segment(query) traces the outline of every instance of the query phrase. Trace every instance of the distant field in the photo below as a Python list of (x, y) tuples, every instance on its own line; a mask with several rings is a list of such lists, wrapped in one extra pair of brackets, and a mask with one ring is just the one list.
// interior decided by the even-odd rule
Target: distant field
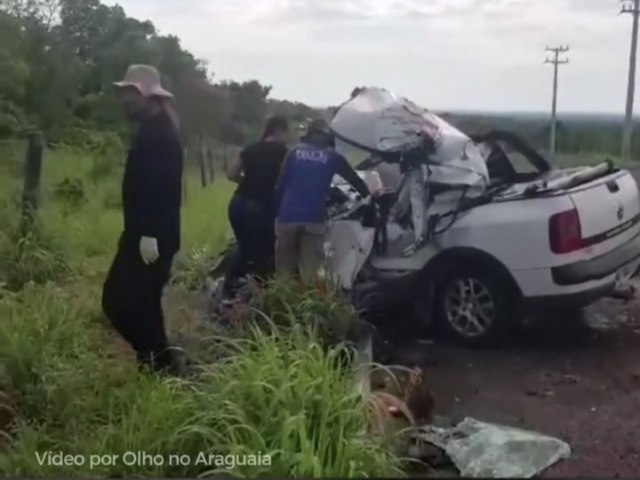
[(562, 154), (557, 156), (557, 160), (561, 166), (569, 167), (585, 165), (596, 165), (607, 160), (613, 160), (615, 164), (625, 168), (630, 167), (636, 167), (640, 166), (640, 162), (636, 161), (623, 162), (618, 158), (610, 155), (589, 153), (583, 154)]

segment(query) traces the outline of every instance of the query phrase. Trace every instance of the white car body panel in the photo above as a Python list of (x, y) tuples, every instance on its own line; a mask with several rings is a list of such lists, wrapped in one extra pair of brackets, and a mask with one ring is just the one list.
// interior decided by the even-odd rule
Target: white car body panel
[(374, 229), (362, 227), (358, 222), (350, 221), (331, 222), (325, 245), (326, 263), (326, 270), (333, 281), (347, 289), (351, 289), (358, 273), (365, 263), (374, 244)]
[[(629, 242), (640, 234), (640, 222), (625, 232), (577, 251), (565, 254), (554, 254), (551, 250), (549, 236), (549, 220), (555, 214), (576, 208), (579, 214), (583, 237), (591, 237), (615, 228), (640, 215), (640, 201), (637, 184), (629, 172), (621, 171), (576, 187), (574, 190), (552, 192), (541, 196), (510, 199), (510, 192), (506, 192), (491, 203), (473, 208), (462, 214), (449, 229), (409, 256), (402, 256), (403, 249), (414, 241), (413, 231), (403, 229), (392, 223), (388, 225), (389, 248), (383, 257), (372, 254), (374, 228), (363, 228), (359, 221), (341, 220), (330, 222), (328, 271), (347, 289), (351, 288), (360, 269), (369, 260), (371, 266), (378, 271), (399, 272), (421, 271), (438, 254), (457, 248), (473, 249), (489, 255), (501, 263), (509, 272), (525, 298), (550, 297), (561, 297), (592, 291), (615, 283), (616, 273), (578, 284), (559, 285), (554, 282), (552, 268), (589, 260), (602, 256)], [(431, 208), (447, 211), (449, 202), (436, 203)], [(606, 184), (614, 179), (619, 189), (614, 192), (609, 191)], [(516, 185), (513, 193), (523, 192), (527, 185)], [(621, 205), (624, 211), (622, 220), (617, 216)], [(451, 220), (444, 219), (440, 222), (445, 224)]]

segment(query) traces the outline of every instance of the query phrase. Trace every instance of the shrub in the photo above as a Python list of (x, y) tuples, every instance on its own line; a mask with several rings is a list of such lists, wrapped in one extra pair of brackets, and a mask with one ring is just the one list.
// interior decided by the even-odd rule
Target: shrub
[(124, 150), (124, 145), (121, 139), (117, 133), (110, 131), (102, 131), (93, 129), (81, 124), (66, 128), (58, 140), (65, 145), (93, 155), (116, 155), (121, 154)]
[(211, 266), (215, 263), (217, 257), (213, 253), (210, 248), (204, 247), (191, 249), (188, 253), (181, 255), (176, 259), (172, 283), (178, 284), (190, 290), (199, 290), (203, 287)]
[(295, 282), (277, 281), (270, 284), (268, 289), (255, 297), (252, 302), (256, 310), (265, 312), (273, 322), (279, 325), (288, 325), (292, 319), (303, 325), (313, 325), (319, 337), (329, 344), (335, 344), (347, 340), (352, 339), (359, 324), (356, 313), (345, 294), (338, 288), (328, 283), (317, 286), (304, 287)]
[(4, 281), (10, 289), (16, 290), (31, 282), (40, 284), (65, 278), (71, 271), (68, 259), (67, 251), (62, 242), (54, 233), (46, 229), (41, 222), (37, 220), (29, 231), (23, 235), (18, 215), (6, 206), (0, 212), (0, 278), (4, 277)]
[(81, 179), (77, 178), (69, 179), (71, 178), (66, 178), (54, 186), (54, 195), (56, 199), (73, 208), (77, 208), (86, 202), (87, 198), (86, 197), (84, 185)]

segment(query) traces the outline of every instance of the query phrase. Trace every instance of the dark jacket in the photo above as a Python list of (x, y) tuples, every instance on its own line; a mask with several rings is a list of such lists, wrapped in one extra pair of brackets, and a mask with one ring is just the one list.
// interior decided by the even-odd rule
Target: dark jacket
[(178, 132), (166, 115), (160, 114), (149, 119), (141, 125), (133, 140), (127, 159), (123, 181), (122, 190), (124, 217), (124, 231), (122, 240), (124, 245), (137, 249), (142, 236), (157, 238), (161, 256), (174, 255), (180, 248), (180, 213), (182, 192), (183, 149)]
[(260, 141), (245, 148), (240, 154), (242, 165), (243, 175), (235, 194), (259, 204), (267, 217), (271, 217), (271, 224), (276, 213), (274, 193), (283, 162), (287, 154), (287, 147), (283, 143), (267, 141)]

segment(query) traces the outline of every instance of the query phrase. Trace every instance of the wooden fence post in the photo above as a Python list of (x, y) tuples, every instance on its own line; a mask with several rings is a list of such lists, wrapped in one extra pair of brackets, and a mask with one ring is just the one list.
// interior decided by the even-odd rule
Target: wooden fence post
[(207, 184), (206, 165), (205, 152), (205, 148), (202, 139), (200, 139), (198, 149), (198, 157), (200, 168), (201, 179), (202, 187), (206, 188)]
[(209, 146), (207, 149), (207, 157), (209, 172), (209, 183), (213, 184), (215, 179), (215, 174), (214, 157), (212, 148)]
[(24, 180), (22, 203), (22, 229), (23, 235), (26, 235), (32, 226), (40, 203), (40, 189), (42, 165), (44, 146), (43, 136), (41, 132), (31, 132), (28, 136), (28, 142), (25, 159)]

